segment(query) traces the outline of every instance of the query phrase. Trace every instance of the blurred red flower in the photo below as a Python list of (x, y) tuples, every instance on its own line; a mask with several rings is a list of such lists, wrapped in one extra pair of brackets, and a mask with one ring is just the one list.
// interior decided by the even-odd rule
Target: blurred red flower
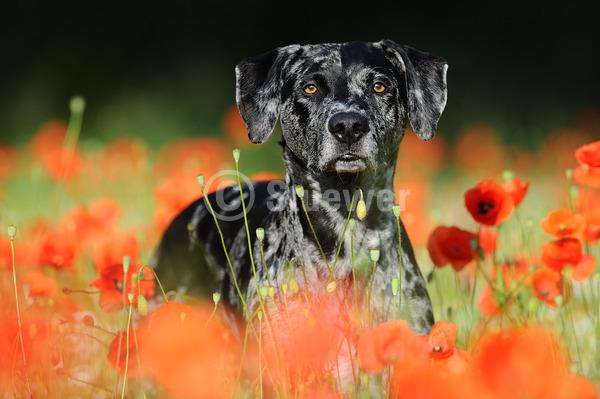
[(557, 238), (561, 238), (569, 236), (578, 236), (583, 232), (586, 225), (586, 221), (583, 215), (579, 214), (574, 214), (570, 209), (564, 208), (558, 208), (548, 214), (545, 218), (541, 220), (540, 225), (546, 233)]
[(52, 297), (56, 294), (58, 287), (57, 282), (52, 278), (47, 276), (40, 272), (33, 271), (25, 274), (21, 279), (21, 285), (25, 285), (25, 284), (29, 286), (29, 295), (35, 297)]
[(571, 278), (574, 281), (582, 281), (592, 273), (595, 267), (595, 258), (589, 255), (582, 255), (582, 244), (578, 239), (572, 238), (564, 238), (551, 242), (547, 242), (542, 245), (543, 254), (541, 259), (544, 264), (554, 270), (560, 273), (565, 267), (569, 266), (573, 267)]
[[(194, 307), (170, 301), (158, 308), (150, 318), (148, 326), (148, 340), (142, 355), (152, 369), (157, 380), (161, 383), (179, 398), (221, 398), (230, 397), (238, 367), (237, 358), (238, 349), (231, 333), (216, 314), (208, 323), (213, 307), (206, 304)], [(198, 381), (202, 381), (201, 388)]]
[(428, 349), (426, 343), (416, 335), (414, 334), (405, 320), (390, 320), (383, 323), (377, 327), (366, 330), (359, 339), (357, 347), (357, 352), (360, 366), (367, 372), (374, 373), (381, 371), (386, 367), (393, 365), (400, 369), (408, 369), (419, 366), (423, 367), (427, 367), (427, 355)]
[(44, 158), (44, 165), (48, 173), (55, 179), (66, 179), (74, 177), (80, 173), (83, 166), (83, 159), (76, 148), (71, 150), (60, 148), (48, 150)]
[[(479, 341), (474, 352), (473, 359), (474, 368), (489, 394), (479, 397), (491, 397), (499, 399), (526, 398), (540, 399), (545, 398), (583, 398), (590, 399), (595, 397), (595, 389), (589, 381), (585, 382), (572, 377), (567, 374), (562, 352), (554, 339), (548, 334), (541, 330), (532, 328), (515, 328), (507, 330), (486, 334)], [(566, 393), (565, 397), (558, 392)], [(574, 390), (569, 392), (570, 387)]]
[[(147, 331), (144, 329), (137, 329), (129, 328), (129, 345), (127, 345), (127, 330), (121, 331), (121, 338), (118, 333), (110, 344), (107, 357), (112, 368), (116, 370), (118, 357), (119, 373), (121, 376), (125, 376), (125, 369), (127, 364), (127, 377), (132, 378), (137, 378), (144, 374), (143, 364), (140, 364), (141, 358), (147, 339)], [(119, 340), (121, 341), (119, 354)], [(127, 352), (130, 353), (127, 359)]]
[[(88, 286), (97, 287), (100, 291), (99, 305), (105, 312), (110, 314), (122, 308), (124, 303), (128, 304), (128, 299), (123, 297), (123, 293), (124, 271), (121, 259), (121, 263), (109, 265), (104, 267), (100, 270), (100, 275), (90, 282)], [(132, 283), (132, 276), (138, 272), (141, 267), (132, 263), (129, 267), (125, 281), (125, 294), (134, 293), (134, 298), (133, 303), (137, 305), (139, 290), (146, 299), (154, 296), (155, 288), (154, 276), (151, 272), (143, 273), (143, 277), (139, 282), (140, 291), (138, 288), (138, 282), (134, 287)]]
[(474, 253), (472, 241), (477, 239), (477, 235), (473, 233), (454, 227), (439, 226), (430, 235), (427, 247), (431, 258), (434, 264), (439, 267), (444, 266), (449, 263), (457, 271), (462, 270), (467, 264), (473, 260)]
[(542, 300), (549, 307), (554, 309), (558, 308), (556, 301), (557, 296), (562, 296), (563, 304), (567, 302), (568, 296), (563, 290), (564, 283), (563, 282), (563, 278), (561, 274), (551, 269), (542, 267), (535, 270), (532, 275), (533, 289), (538, 298)]
[(453, 323), (446, 321), (437, 321), (434, 325), (428, 335), (424, 337), (427, 341), (429, 357), (432, 361), (433, 367), (439, 371), (450, 374), (461, 374), (465, 372), (470, 362), (470, 354), (454, 346), (457, 338), (458, 327)]
[(528, 190), (529, 184), (528, 182), (525, 182), (518, 179), (514, 179), (509, 181), (504, 182), (502, 185), (506, 192), (512, 197), (514, 206), (518, 206), (522, 201)]
[(145, 142), (138, 138), (134, 137), (121, 137), (111, 141), (107, 144), (101, 161), (103, 166), (103, 174), (113, 178), (124, 178), (128, 179), (132, 176), (138, 176), (146, 170), (149, 164), (149, 149)]
[(127, 232), (106, 239), (96, 247), (93, 253), (93, 259), (96, 270), (101, 271), (105, 268), (115, 265), (122, 265), (124, 256), (129, 256), (132, 264), (135, 264), (137, 260), (139, 250), (137, 240), (134, 232)]
[(0, 180), (4, 180), (12, 175), (16, 162), (16, 154), (14, 149), (8, 146), (0, 145)]
[(498, 225), (508, 219), (512, 213), (514, 206), (513, 199), (499, 183), (489, 180), (484, 180), (476, 186), (465, 193), (465, 204), (467, 209), (475, 221), (482, 224), (490, 226)]
[(237, 144), (248, 146), (252, 144), (249, 139), (246, 126), (241, 116), (236, 104), (233, 104), (227, 108), (223, 115), (222, 124), (225, 133), (229, 137)]
[(600, 140), (592, 143), (584, 145), (578, 148), (575, 152), (575, 157), (581, 165), (586, 165), (590, 168), (600, 168)]
[(56, 269), (70, 268), (73, 264), (76, 255), (77, 249), (76, 243), (71, 235), (63, 231), (49, 231), (42, 235), (40, 239), (39, 246), (38, 264), (42, 266), (50, 266)]
[[(23, 340), (23, 345), (29, 373), (33, 372), (43, 371), (43, 368), (50, 366), (50, 347), (48, 321), (38, 317), (32, 317), (25, 315), (21, 315), (21, 329)], [(16, 369), (22, 372), (23, 366), (23, 361), (22, 352), (19, 336), (19, 328), (18, 321), (16, 316), (0, 317), (0, 324), (2, 327), (0, 330), (0, 374), (6, 373), (9, 375), (14, 375)]]
[(491, 228), (481, 228), (479, 232), (479, 245), (483, 251), (483, 252), (488, 257), (497, 246), (497, 239), (498, 239), (496, 230)]
[(573, 176), (576, 181), (587, 186), (595, 188), (600, 188), (600, 167), (592, 168), (585, 165), (581, 165), (573, 170)]
[(112, 236), (117, 231), (117, 223), (121, 216), (122, 212), (121, 206), (115, 199), (108, 197), (99, 197), (86, 207), (80, 206), (73, 209), (64, 217), (61, 223), (62, 230), (67, 231), (74, 237), (76, 237), (77, 242), (82, 248), (86, 248), (92, 247), (105, 240), (107, 236)]
[(45, 155), (54, 150), (62, 148), (63, 146), (67, 131), (68, 125), (65, 121), (59, 120), (51, 120), (41, 125), (34, 135), (32, 136), (27, 145), (28, 149), (34, 157), (40, 160), (44, 159)]

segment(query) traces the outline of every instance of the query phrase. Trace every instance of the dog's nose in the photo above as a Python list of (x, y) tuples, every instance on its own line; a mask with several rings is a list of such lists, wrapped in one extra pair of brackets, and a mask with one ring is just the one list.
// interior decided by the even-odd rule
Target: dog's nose
[(369, 122), (366, 117), (356, 112), (340, 112), (331, 117), (328, 123), (328, 129), (334, 136), (338, 140), (349, 145), (357, 141), (369, 131)]

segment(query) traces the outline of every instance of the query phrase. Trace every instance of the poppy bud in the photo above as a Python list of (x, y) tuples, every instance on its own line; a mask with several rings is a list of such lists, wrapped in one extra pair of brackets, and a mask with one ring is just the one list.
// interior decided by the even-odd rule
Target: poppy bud
[(358, 219), (363, 220), (366, 216), (367, 212), (366, 205), (364, 201), (365, 200), (360, 199), (357, 204), (356, 209), (356, 214), (358, 218)]
[(370, 255), (371, 259), (373, 262), (377, 262), (378, 261), (380, 257), (380, 253), (379, 249), (371, 249), (370, 251)]
[(69, 104), (71, 114), (82, 114), (85, 108), (85, 99), (81, 96), (75, 96), (73, 97), (72, 97)]
[(128, 271), (130, 266), (130, 257), (126, 255), (126, 256), (123, 257), (123, 269), (125, 274), (127, 274)]
[(257, 315), (259, 320), (262, 321), (263, 313), (262, 311), (258, 311)]
[(268, 289), (268, 293), (269, 297), (273, 300), (273, 299), (275, 295), (275, 287), (271, 286), (269, 286)]
[(204, 180), (204, 175), (202, 174), (198, 174), (197, 177), (198, 183), (202, 186), (204, 186), (205, 178)]
[(131, 292), (127, 294), (128, 299), (130, 304), (132, 304), (134, 300), (135, 296), (136, 295), (132, 292)]
[(146, 316), (148, 313), (148, 303), (146, 299), (143, 295), (139, 295), (138, 298), (138, 302), (137, 307), (139, 312), (144, 316)]
[(564, 300), (563, 296), (559, 294), (560, 295), (556, 295), (554, 299), (555, 304), (559, 307), (561, 307), (564, 302)]
[(296, 293), (299, 291), (299, 287), (297, 282), (293, 276), (290, 280), (289, 286), (292, 293)]
[(265, 236), (264, 229), (265, 228), (260, 228), (262, 227), (256, 229), (256, 235), (259, 241), (262, 242), (264, 239), (264, 234)]
[(396, 204), (392, 206), (392, 208), (394, 216), (398, 219), (399, 217), (400, 219), (401, 209), (400, 205)]
[(504, 170), (502, 173), (502, 177), (504, 181), (509, 181), (514, 179), (515, 177), (515, 175), (513, 171), (511, 170)]
[(565, 174), (568, 181), (571, 181), (573, 174), (573, 169), (570, 168), (565, 170)]
[(233, 151), (233, 157), (235, 161), (236, 165), (239, 161), (240, 155), (240, 150), (236, 148)]
[(304, 194), (304, 189), (302, 185), (298, 185), (294, 187), (296, 188), (295, 189), (296, 193), (299, 198), (303, 198)]
[(283, 283), (282, 286), (282, 290), (285, 296), (285, 293), (286, 295), (288, 289), (288, 285), (287, 283)]
[(221, 294), (219, 293), (213, 293), (213, 301), (215, 304), (216, 305), (218, 304), (221, 298)]
[(397, 277), (393, 277), (395, 278), (392, 278), (392, 290), (394, 298), (398, 293), (399, 285), (399, 280)]
[(328, 293), (332, 293), (336, 289), (337, 285), (338, 284), (334, 281), (331, 281), (327, 286), (327, 291)]
[(260, 295), (263, 299), (264, 298), (268, 295), (268, 288), (265, 286), (261, 286), (259, 290), (260, 291)]
[(12, 241), (14, 239), (17, 233), (17, 228), (15, 225), (11, 224), (9, 225), (8, 226), (8, 234)]

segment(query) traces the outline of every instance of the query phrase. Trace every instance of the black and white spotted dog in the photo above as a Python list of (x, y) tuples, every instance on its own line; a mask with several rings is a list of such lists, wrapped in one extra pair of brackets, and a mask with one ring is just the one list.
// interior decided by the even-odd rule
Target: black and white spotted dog
[[(222, 231), (238, 284), (245, 298), (250, 314), (258, 307), (256, 287), (267, 286), (267, 271), (278, 296), (282, 295), (281, 286), (295, 276), (300, 289), (308, 293), (325, 294), (331, 269), (338, 288), (349, 294), (342, 296), (350, 309), (354, 306), (350, 229), (342, 236), (350, 208), (356, 220), (353, 243), (356, 283), (362, 299), (369, 286), (373, 267), (368, 252), (376, 247), (380, 252), (370, 297), (378, 323), (393, 317), (391, 280), (400, 274), (397, 221), (392, 211), (394, 171), (399, 147), (408, 120), (421, 140), (431, 140), (446, 102), (446, 63), (443, 59), (388, 40), (374, 43), (353, 42), (339, 44), (289, 45), (243, 61), (236, 67), (238, 107), (247, 127), (250, 140), (259, 145), (267, 140), (280, 119), (286, 181), (247, 183), (243, 187), (257, 279), (255, 283), (249, 255), (247, 234), (242, 215), (239, 189), (234, 186), (208, 196)], [(152, 263), (168, 286), (185, 285), (189, 294), (220, 292), (226, 303), (239, 308), (241, 304), (213, 217), (204, 199), (199, 199), (176, 217), (164, 235)], [(426, 334), (433, 324), (433, 314), (427, 291), (406, 233), (402, 230), (401, 314), (417, 333)], [(356, 186), (361, 188), (367, 204), (367, 216), (359, 221), (354, 211), (358, 197), (351, 201)], [(264, 264), (254, 231), (264, 227)], [(308, 220), (295, 190), (298, 185), (303, 187)], [(315, 234), (327, 259), (323, 259)], [(342, 238), (338, 261), (334, 261)]]

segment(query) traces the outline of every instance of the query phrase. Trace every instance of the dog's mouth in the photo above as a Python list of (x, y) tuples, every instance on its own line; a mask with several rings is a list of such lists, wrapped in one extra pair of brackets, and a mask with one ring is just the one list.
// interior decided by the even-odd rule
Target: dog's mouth
[(366, 163), (364, 159), (357, 155), (353, 153), (346, 153), (335, 159), (332, 165), (336, 172), (341, 173), (356, 173), (362, 171), (366, 169)]

